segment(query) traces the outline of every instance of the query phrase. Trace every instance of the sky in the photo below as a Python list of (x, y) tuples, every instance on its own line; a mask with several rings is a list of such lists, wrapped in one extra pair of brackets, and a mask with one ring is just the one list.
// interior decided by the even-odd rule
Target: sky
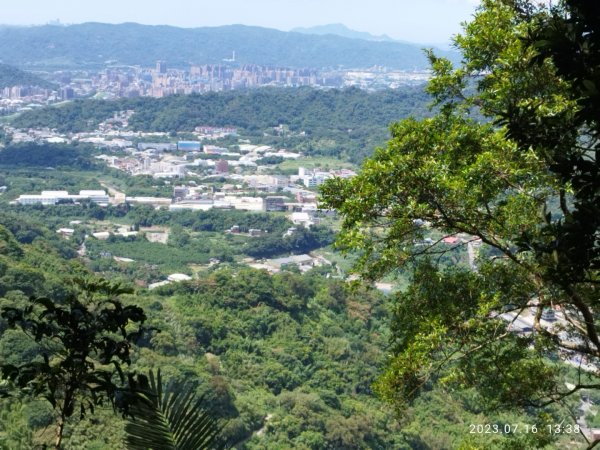
[(65, 24), (83, 23), (88, 21), (111, 23), (133, 22), (155, 25), (170, 25), (189, 28), (196, 27), (241, 24), (268, 27), (287, 31), (295, 27), (307, 27), (332, 23), (342, 23), (352, 29), (369, 32), (376, 35), (385, 34), (393, 38), (418, 43), (447, 43), (452, 35), (460, 32), (460, 23), (470, 19), (479, 0), (21, 0), (6, 2), (2, 7), (0, 23), (14, 25), (38, 25), (57, 20)]

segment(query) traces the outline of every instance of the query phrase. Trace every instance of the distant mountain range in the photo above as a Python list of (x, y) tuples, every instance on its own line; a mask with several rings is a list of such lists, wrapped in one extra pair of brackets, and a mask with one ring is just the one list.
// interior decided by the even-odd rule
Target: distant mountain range
[(353, 30), (342, 24), (328, 24), (326, 25), (322, 25), (306, 28), (300, 27), (292, 29), (291, 31), (305, 34), (324, 35), (334, 35), (354, 39), (360, 39), (369, 41), (384, 42), (399, 42), (384, 34), (379, 36), (364, 32)]
[[(152, 66), (158, 60), (164, 60), (172, 67), (187, 67), (191, 64), (220, 64), (235, 51), (236, 63), (298, 68), (365, 68), (375, 66), (385, 66), (392, 69), (408, 70), (425, 69), (428, 65), (420, 45), (388, 41), (378, 41), (345, 37), (330, 34), (320, 35), (278, 31), (273, 29), (236, 25), (187, 29), (168, 26), (153, 26), (130, 23), (118, 24), (87, 23), (70, 26), (56, 26), (50, 25), (26, 27), (0, 26), (0, 57), (2, 62), (29, 69), (91, 68), (114, 64)], [(438, 54), (457, 60), (457, 54), (439, 50)]]
[(0, 64), (0, 88), (19, 86), (35, 86), (48, 89), (56, 89), (57, 86), (33, 74), (16, 68), (6, 64)]

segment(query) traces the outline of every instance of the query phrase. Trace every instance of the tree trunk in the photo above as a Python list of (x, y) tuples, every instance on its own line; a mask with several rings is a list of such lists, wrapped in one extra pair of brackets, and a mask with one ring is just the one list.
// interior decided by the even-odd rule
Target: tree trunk
[(65, 422), (65, 418), (61, 415), (58, 420), (56, 431), (55, 443), (54, 448), (56, 450), (60, 450), (62, 441)]

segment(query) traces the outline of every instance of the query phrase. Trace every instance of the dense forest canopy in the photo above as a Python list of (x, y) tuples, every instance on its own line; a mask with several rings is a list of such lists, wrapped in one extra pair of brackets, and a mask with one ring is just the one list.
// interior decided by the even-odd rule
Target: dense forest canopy
[(18, 117), (12, 124), (18, 128), (46, 127), (55, 128), (61, 132), (77, 132), (93, 130), (98, 123), (111, 117), (116, 112), (130, 109), (136, 111), (129, 124), (134, 130), (147, 131), (193, 131), (198, 125), (219, 126), (232, 126), (252, 130), (261, 130), (287, 123), (293, 131), (303, 130), (316, 132), (321, 128), (329, 127), (337, 129), (352, 130), (362, 126), (385, 127), (392, 121), (409, 114), (418, 116), (424, 114), (427, 99), (421, 88), (410, 88), (382, 91), (371, 93), (355, 88), (340, 90), (318, 90), (310, 88), (292, 89), (265, 88), (254, 90), (172, 96), (160, 99), (146, 98), (112, 101), (90, 100), (79, 100), (64, 105), (27, 112)]
[(0, 153), (0, 165), (9, 166), (40, 167), (71, 167), (86, 170), (96, 167), (92, 158), (95, 148), (89, 144), (76, 145), (48, 144), (22, 143), (24, 144), (15, 144), (6, 146)]
[[(374, 289), (327, 277), (318, 268), (304, 275), (288, 271), (275, 275), (247, 268), (221, 267), (204, 273), (191, 282), (165, 286), (154, 291), (138, 290), (134, 296), (121, 295), (122, 305), (140, 305), (147, 315), (146, 326), (161, 330), (138, 342), (131, 354), (132, 370), (143, 373), (161, 368), (165, 379), (191, 386), (214, 416), (227, 420), (223, 434), (229, 442), (247, 450), (270, 448), (320, 449), (327, 448), (368, 449), (457, 448), (461, 445), (476, 446), (502, 445), (503, 437), (471, 434), (465, 424), (486, 421), (525, 425), (535, 423), (536, 417), (502, 412), (485, 416), (470, 391), (460, 398), (452, 398), (442, 389), (432, 389), (406, 413), (404, 430), (400, 429), (391, 412), (372, 394), (371, 385), (384, 361), (389, 315), (385, 297)], [(85, 267), (76, 259), (73, 242), (64, 240), (26, 213), (4, 219), (14, 232), (0, 226), (0, 307), (25, 307), (30, 303), (28, 296), (52, 298), (60, 306), (76, 291), (71, 278), (91, 276)], [(57, 421), (49, 401), (24, 395), (0, 400), (0, 445), (32, 448), (54, 440), (53, 424)], [(64, 426), (64, 448), (79, 448), (84, 445), (96, 449), (123, 448), (125, 423), (105, 405), (79, 419), (78, 410)], [(43, 360), (45, 349), (17, 329), (8, 329), (6, 320), (0, 319), (0, 357), (3, 365), (18, 367)], [(542, 432), (538, 435), (516, 435), (506, 437), (514, 448), (532, 448), (539, 442), (551, 442), (562, 438)], [(548, 410), (548, 419), (560, 417), (558, 411)], [(6, 394), (6, 383), (0, 392)]]
[[(568, 0), (549, 7), (528, 2), (485, 0), (456, 43), (466, 57), (458, 68), (445, 59), (430, 55), (435, 75), (427, 88), (441, 109), (434, 117), (422, 120), (407, 119), (392, 126), (392, 140), (364, 164), (360, 176), (350, 180), (334, 180), (324, 189), (325, 203), (341, 212), (345, 220), (339, 243), (361, 253), (360, 265), (365, 275), (374, 278), (396, 271), (399, 265), (412, 262), (418, 265), (409, 288), (394, 297), (392, 355), (375, 388), (401, 411), (437, 378), (455, 388), (476, 387), (483, 408), (539, 408), (541, 418), (545, 407), (587, 389), (598, 389), (597, 367), (600, 362), (599, 318), (600, 242), (598, 82), (598, 37), (600, 33), (600, 9), (597, 3)], [(426, 246), (416, 246), (427, 226), (441, 230), (447, 237), (461, 236), (479, 258), (469, 267), (442, 267), (436, 263), (444, 250), (438, 241)], [(579, 361), (577, 381), (565, 381), (573, 360)], [(473, 109), (487, 118), (487, 123), (471, 119)]]

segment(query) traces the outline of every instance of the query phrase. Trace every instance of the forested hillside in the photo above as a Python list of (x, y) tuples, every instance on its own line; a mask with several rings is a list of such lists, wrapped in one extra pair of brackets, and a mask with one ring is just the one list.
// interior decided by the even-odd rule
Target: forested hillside
[[(248, 450), (269, 448), (302, 449), (361, 449), (456, 448), (462, 444), (499, 443), (503, 438), (469, 434), (468, 424), (494, 420), (527, 424), (528, 417), (500, 413), (494, 417), (484, 416), (472, 398), (450, 399), (443, 389), (430, 387), (430, 393), (406, 411), (404, 431), (400, 430), (392, 412), (373, 396), (371, 386), (385, 359), (389, 314), (384, 296), (372, 288), (326, 277), (327, 270), (316, 269), (303, 275), (286, 270), (277, 275), (232, 265), (206, 271), (190, 282), (170, 285), (151, 291), (140, 289), (133, 295), (123, 297), (124, 304), (142, 306), (154, 331), (138, 342), (132, 354), (132, 365), (126, 369), (143, 373), (160, 368), (165, 379), (190, 382), (198, 394), (205, 394), (205, 406), (216, 416), (227, 420), (223, 434), (235, 448)], [(0, 307), (26, 307), (30, 297), (46, 296), (59, 305), (76, 290), (74, 277), (91, 277), (89, 270), (76, 256), (76, 241), (61, 239), (32, 214), (15, 210), (0, 219)], [(49, 403), (40, 396), (32, 397), (25, 392), (12, 391), (5, 383), (1, 391), (10, 396), (0, 402), (0, 448), (34, 448), (53, 439), (56, 418)], [(107, 404), (79, 419), (75, 413), (65, 429), (64, 444), (65, 449), (93, 448), (98, 450), (123, 448), (124, 422)], [(20, 331), (7, 328), (6, 319), (0, 319), (0, 362), (14, 366), (42, 359), (48, 350)], [(516, 435), (509, 438), (515, 448), (529, 448), (538, 436)]]
[(245, 91), (215, 92), (202, 95), (174, 96), (159, 99), (147, 98), (113, 101), (91, 100), (80, 100), (56, 107), (50, 107), (25, 113), (15, 120), (13, 126), (20, 128), (40, 127), (45, 126), (67, 132), (91, 131), (99, 122), (111, 117), (117, 111), (132, 109), (136, 112), (130, 121), (131, 127), (136, 130), (151, 131), (193, 131), (198, 125), (221, 126), (235, 126), (250, 130), (258, 130), (283, 124), (289, 125), (292, 130), (318, 131), (322, 128), (350, 130), (357, 127), (382, 127), (399, 118), (410, 114), (419, 116), (425, 113), (427, 97), (420, 88), (408, 88), (400, 90), (388, 90), (371, 93), (355, 88), (340, 90), (318, 90), (310, 88), (294, 89), (265, 89)]
[(192, 131), (200, 125), (237, 127), (258, 139), (265, 139), (264, 132), (274, 133), (270, 128), (283, 124), (288, 125), (290, 133), (276, 144), (290, 148), (299, 148), (308, 153), (351, 157), (358, 161), (376, 146), (384, 143), (388, 135), (388, 124), (407, 116), (422, 117), (428, 114), (427, 99), (421, 88), (410, 88), (380, 91), (371, 93), (355, 88), (341, 90), (289, 89), (267, 89), (212, 93), (201, 95), (173, 96), (160, 99), (144, 98), (114, 101), (81, 100), (57, 107), (50, 107), (25, 113), (15, 119), (12, 125), (18, 128), (48, 127), (63, 132), (77, 132), (95, 129), (100, 122), (109, 118), (117, 111), (128, 110), (136, 111), (128, 123), (133, 130), (172, 132)]
[[(69, 26), (0, 27), (0, 53), (5, 62), (22, 67), (82, 68), (103, 66), (106, 61), (126, 65), (153, 66), (157, 60), (167, 60), (172, 67), (189, 67), (189, 64), (217, 64), (236, 50), (236, 62), (243, 64), (253, 64), (300, 68), (319, 68), (326, 67), (365, 68), (377, 65), (406, 70), (425, 69), (428, 65), (420, 45), (391, 42), (373, 42), (334, 36), (320, 36), (280, 31), (273, 29), (236, 25), (187, 29), (168, 26), (151, 26), (129, 23), (116, 25), (97, 23), (87, 23)], [(440, 52), (445, 55), (456, 57), (454, 53)]]
[(0, 64), (0, 88), (16, 86), (35, 86), (48, 89), (56, 89), (57, 86), (33, 74), (16, 68), (6, 64)]
[(78, 146), (70, 146), (58, 144), (48, 144), (40, 145), (28, 143), (10, 145), (4, 148), (0, 153), (0, 165), (5, 166), (48, 167), (72, 167), (84, 170), (87, 170), (96, 167), (91, 155), (95, 152), (95, 148), (89, 144), (85, 144)]

